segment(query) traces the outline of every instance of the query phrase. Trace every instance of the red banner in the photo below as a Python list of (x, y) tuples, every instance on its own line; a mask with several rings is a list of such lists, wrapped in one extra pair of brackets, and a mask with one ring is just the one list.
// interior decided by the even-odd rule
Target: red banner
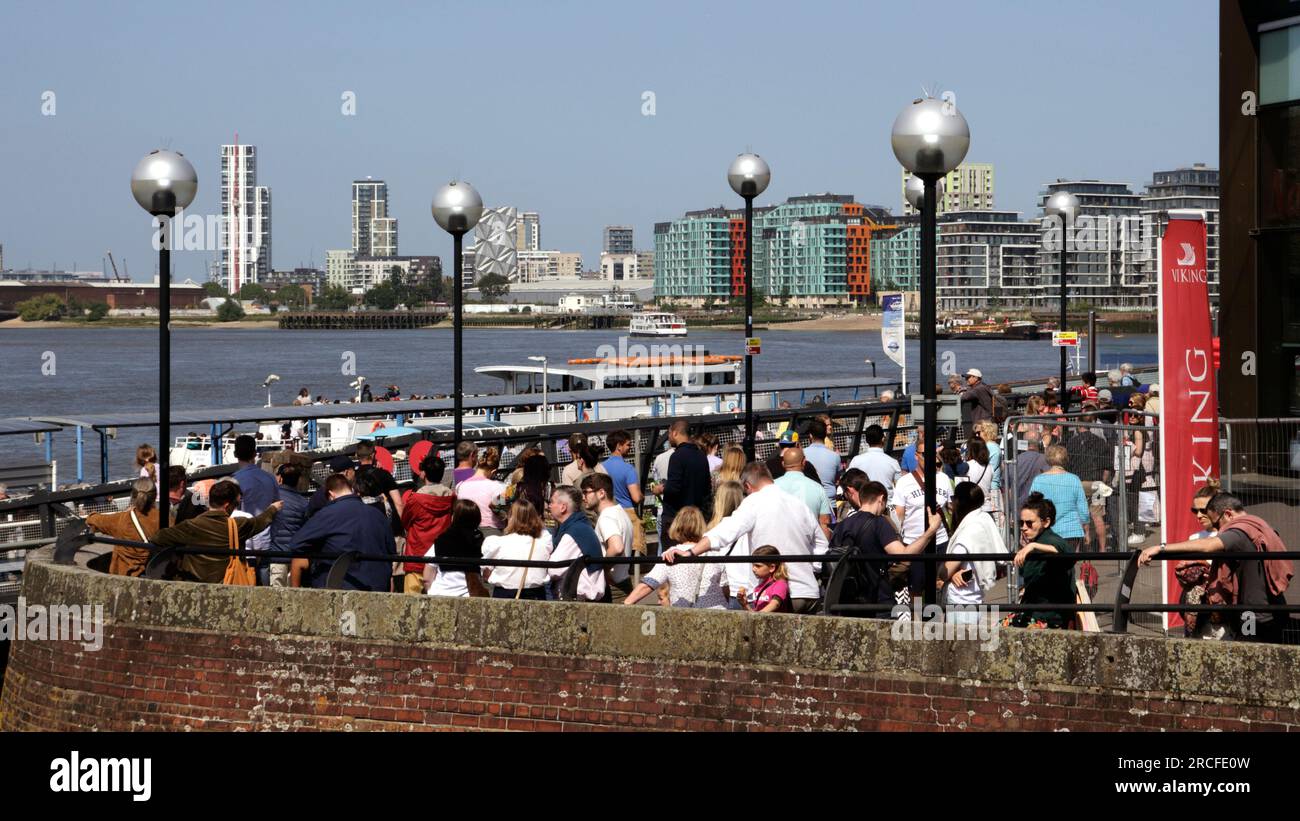
[[(1192, 497), (1200, 487), (1219, 474), (1219, 448), (1216, 376), (1207, 283), (1206, 230), (1203, 212), (1172, 211), (1161, 245), (1161, 276), (1159, 284), (1159, 358), (1161, 397), (1160, 422), (1160, 482), (1162, 542), (1182, 542), (1203, 528), (1191, 510)], [(1165, 562), (1164, 588), (1166, 603), (1177, 603), (1182, 589), (1174, 574), (1175, 562)], [(1165, 623), (1168, 628), (1181, 625), (1182, 619), (1170, 612)]]

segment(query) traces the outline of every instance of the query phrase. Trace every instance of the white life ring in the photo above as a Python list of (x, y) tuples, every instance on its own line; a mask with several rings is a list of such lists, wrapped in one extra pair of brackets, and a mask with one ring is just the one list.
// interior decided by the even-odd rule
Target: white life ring
[(727, 408), (728, 412), (734, 412), (738, 410), (738, 403), (735, 401), (729, 401), (727, 404)]

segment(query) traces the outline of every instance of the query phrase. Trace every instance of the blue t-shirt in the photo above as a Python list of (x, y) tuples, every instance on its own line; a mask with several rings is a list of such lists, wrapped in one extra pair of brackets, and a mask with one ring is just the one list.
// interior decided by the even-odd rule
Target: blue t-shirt
[(254, 516), (258, 515), (280, 498), (279, 487), (272, 475), (256, 465), (248, 465), (235, 472), (231, 477), (240, 486), (241, 498), (240, 510)]
[(634, 506), (629, 489), (629, 485), (639, 485), (639, 479), (635, 468), (620, 456), (609, 456), (603, 464), (606, 472), (610, 477), (613, 483), (615, 500), (621, 507), (630, 508)]

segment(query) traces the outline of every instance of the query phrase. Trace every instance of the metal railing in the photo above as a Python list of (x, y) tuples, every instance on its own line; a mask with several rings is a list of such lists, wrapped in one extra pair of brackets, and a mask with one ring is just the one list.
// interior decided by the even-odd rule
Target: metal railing
[[(55, 543), (54, 560), (56, 564), (73, 564), (79, 551), (93, 544), (119, 545), (147, 549), (152, 553), (144, 577), (152, 579), (165, 579), (174, 559), (183, 555), (226, 556), (260, 560), (297, 559), (330, 563), (324, 589), (343, 590), (350, 570), (359, 562), (431, 564), (452, 567), (509, 567), (565, 570), (555, 587), (557, 601), (580, 601), (577, 591), (581, 574), (594, 567), (635, 566), (665, 563), (664, 557), (578, 557), (572, 560), (528, 560), (368, 554), (353, 550), (330, 556), (285, 551), (188, 547), (159, 548), (149, 543), (105, 537), (92, 533), (84, 527), (66, 530)], [(1025, 560), (1049, 562), (1112, 561), (1125, 563), (1122, 581), (1108, 604), (1072, 602), (994, 603), (1000, 612), (1014, 613), (1052, 611), (1074, 615), (1082, 613), (1110, 614), (1110, 633), (1128, 633), (1133, 614), (1179, 613), (1236, 614), (1253, 613), (1300, 614), (1300, 604), (1252, 605), (1169, 604), (1162, 602), (1135, 602), (1132, 597), (1140, 567), (1138, 550), (1120, 554), (1089, 552), (1062, 554), (1034, 553)], [(954, 556), (941, 554), (876, 555), (823, 553), (770, 555), (761, 557), (763, 563), (816, 563), (835, 565), (830, 574), (823, 573), (824, 589), (819, 612), (832, 616), (889, 615), (900, 605), (893, 603), (866, 603), (842, 600), (847, 575), (852, 564), (905, 561), (930, 562), (954, 561)], [(673, 563), (753, 563), (752, 555), (677, 556)], [(1233, 553), (1232, 561), (1300, 560), (1300, 551), (1262, 553)], [(1206, 558), (1205, 552), (1165, 551), (1153, 557), (1153, 563)], [(1011, 558), (1005, 553), (959, 554), (962, 562), (989, 561), (1010, 564)], [(1300, 630), (1296, 621), (1290, 618), (1282, 630), (1285, 643), (1300, 643)]]

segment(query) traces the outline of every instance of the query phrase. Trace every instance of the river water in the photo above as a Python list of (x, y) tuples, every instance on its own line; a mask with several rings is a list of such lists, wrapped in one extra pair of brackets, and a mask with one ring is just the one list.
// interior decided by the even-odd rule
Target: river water
[[(451, 392), (452, 332), (448, 329), (409, 331), (299, 331), (180, 328), (172, 336), (172, 407), (185, 410), (260, 407), (267, 401), (262, 381), (273, 372), (282, 378), (272, 388), (273, 404), (288, 404), (302, 386), (329, 399), (350, 397), (348, 363), (380, 394), (384, 385), (399, 384), (403, 395)], [(0, 329), (0, 417), (88, 415), (130, 411), (157, 411), (157, 332), (133, 328), (55, 328), (51, 329)], [(761, 331), (762, 352), (755, 360), (755, 382), (870, 376), (864, 357), (874, 359), (879, 376), (898, 378), (900, 369), (884, 355), (879, 332)], [(528, 364), (529, 355), (546, 355), (554, 366), (569, 358), (597, 356), (602, 346), (654, 345), (656, 340), (628, 339), (618, 331), (569, 331), (518, 329), (469, 329), (464, 332), (465, 390), (476, 394), (498, 390), (500, 382), (473, 374), (474, 366)], [(1059, 370), (1059, 354), (1048, 341), (940, 340), (940, 370), (980, 368), (989, 383), (1044, 377)], [(1102, 370), (1126, 362), (1145, 366), (1156, 362), (1156, 338), (1152, 335), (1100, 336), (1099, 365)], [(132, 428), (110, 445), (111, 476), (127, 473), (137, 442), (157, 443), (157, 430)], [(743, 332), (694, 330), (684, 342), (720, 354), (743, 354)], [(28, 436), (0, 437), (0, 463), (29, 460), (44, 453)], [(60, 462), (60, 484), (74, 479), (75, 444), (70, 433), (56, 435), (54, 455)], [(85, 472), (89, 480), (98, 479), (97, 439), (88, 437)], [(915, 386), (920, 343), (908, 340), (908, 380)]]

